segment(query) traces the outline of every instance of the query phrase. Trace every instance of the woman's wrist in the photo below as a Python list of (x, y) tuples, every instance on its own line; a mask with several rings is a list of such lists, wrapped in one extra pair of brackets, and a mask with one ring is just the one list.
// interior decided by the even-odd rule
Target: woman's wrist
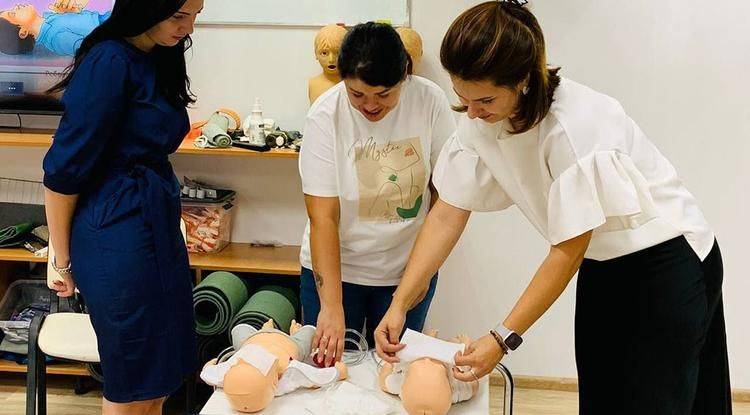
[(343, 302), (341, 301), (321, 301), (321, 311), (339, 311), (343, 312)]
[(52, 260), (53, 264), (58, 268), (64, 268), (69, 266), (71, 261), (69, 255), (61, 255), (60, 253), (56, 252), (54, 253)]
[(411, 307), (410, 306), (410, 301), (409, 301), (401, 296), (395, 293), (391, 302), (390, 309), (403, 313), (407, 313)]

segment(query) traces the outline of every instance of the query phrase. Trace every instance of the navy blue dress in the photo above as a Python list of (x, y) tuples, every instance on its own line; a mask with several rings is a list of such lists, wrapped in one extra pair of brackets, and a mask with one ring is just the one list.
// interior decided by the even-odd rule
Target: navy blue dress
[(156, 85), (154, 58), (124, 41), (112, 40), (96, 45), (82, 61), (63, 97), (66, 110), (52, 145), (44, 160), (44, 185), (53, 191), (64, 194), (78, 194), (79, 198), (72, 225), (70, 254), (75, 281), (87, 303), (97, 338), (104, 378), (104, 397), (110, 401), (120, 403), (153, 399), (169, 395), (179, 387), (185, 375), (198, 368), (188, 256), (179, 226), (180, 214), (179, 185), (167, 157), (176, 150), (190, 127), (186, 109), (169, 103)]

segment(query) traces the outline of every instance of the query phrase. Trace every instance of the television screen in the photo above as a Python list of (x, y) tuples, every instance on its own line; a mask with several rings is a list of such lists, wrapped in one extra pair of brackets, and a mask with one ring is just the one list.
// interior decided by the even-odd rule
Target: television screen
[(44, 94), (47, 89), (60, 79), (60, 75), (70, 64), (76, 51), (83, 39), (100, 24), (109, 17), (115, 0), (0, 0), (0, 112), (25, 113), (57, 113), (63, 110), (58, 98)]

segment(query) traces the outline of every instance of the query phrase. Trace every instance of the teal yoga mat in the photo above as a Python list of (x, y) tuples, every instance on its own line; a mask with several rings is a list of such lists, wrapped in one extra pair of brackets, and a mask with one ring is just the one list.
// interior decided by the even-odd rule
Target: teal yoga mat
[(204, 336), (216, 335), (226, 331), (235, 316), (248, 300), (248, 291), (242, 279), (228, 272), (214, 272), (193, 289), (193, 303), (195, 315), (197, 333)]

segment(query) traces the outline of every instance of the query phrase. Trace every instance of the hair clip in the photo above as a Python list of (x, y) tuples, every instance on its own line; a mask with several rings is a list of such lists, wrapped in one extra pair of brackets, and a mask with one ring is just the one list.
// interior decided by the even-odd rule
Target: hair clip
[(530, 0), (501, 0), (502, 3), (508, 3), (519, 7), (523, 7), (530, 2), (528, 1)]

